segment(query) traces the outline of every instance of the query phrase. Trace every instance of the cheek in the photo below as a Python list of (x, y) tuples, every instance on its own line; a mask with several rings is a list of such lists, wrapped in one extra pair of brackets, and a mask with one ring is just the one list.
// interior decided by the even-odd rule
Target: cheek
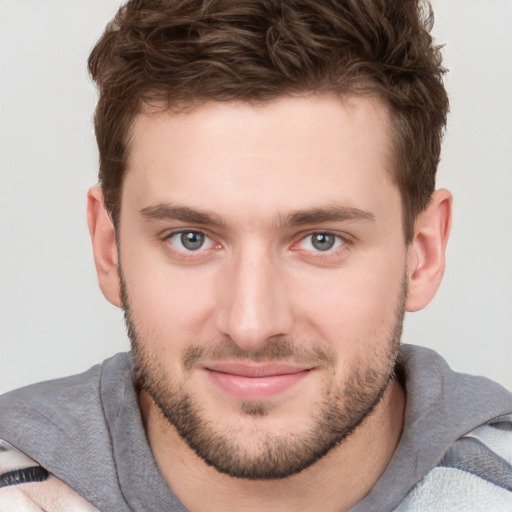
[(142, 338), (155, 342), (179, 344), (182, 340), (189, 343), (195, 342), (208, 336), (208, 319), (211, 315), (215, 302), (212, 298), (211, 279), (208, 275), (189, 269), (176, 269), (169, 265), (160, 265), (154, 262), (147, 264), (140, 261), (123, 263), (123, 271), (130, 303), (130, 308), (133, 319)]
[(333, 272), (323, 280), (309, 283), (303, 287), (303, 294), (295, 294), (302, 305), (300, 313), (327, 342), (333, 344), (346, 355), (358, 353), (363, 347), (371, 348), (388, 341), (389, 337), (395, 326), (402, 298), (403, 266), (395, 264), (379, 269), (368, 267), (361, 271), (354, 269), (350, 273), (346, 269)]

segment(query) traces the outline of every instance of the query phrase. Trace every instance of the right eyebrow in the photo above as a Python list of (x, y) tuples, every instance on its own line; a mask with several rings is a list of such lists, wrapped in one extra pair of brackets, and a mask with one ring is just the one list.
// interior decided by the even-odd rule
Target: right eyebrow
[(217, 214), (206, 211), (193, 209), (188, 207), (175, 206), (170, 204), (161, 203), (159, 204), (145, 207), (140, 210), (141, 215), (148, 220), (178, 220), (183, 222), (221, 227), (225, 226), (224, 220), (219, 216)]

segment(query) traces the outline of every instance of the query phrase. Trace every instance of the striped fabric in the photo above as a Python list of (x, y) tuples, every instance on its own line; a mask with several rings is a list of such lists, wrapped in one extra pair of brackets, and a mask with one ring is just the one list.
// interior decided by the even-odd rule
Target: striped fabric
[(24, 454), (5, 441), (0, 440), (0, 512), (97, 512), (99, 511), (70, 487), (52, 475), (48, 471)]
[(448, 448), (439, 466), (430, 471), (425, 477), (407, 496), (395, 512), (460, 512), (512, 512), (512, 414), (497, 418), (462, 437)]

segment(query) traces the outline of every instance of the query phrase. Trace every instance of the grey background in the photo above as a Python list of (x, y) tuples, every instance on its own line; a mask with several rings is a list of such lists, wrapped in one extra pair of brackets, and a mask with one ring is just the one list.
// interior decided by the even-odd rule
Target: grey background
[[(97, 156), (91, 120), (96, 94), (87, 76), (85, 64), (88, 52), (121, 2), (116, 0), (0, 0), (0, 392), (32, 382), (78, 372), (117, 351), (128, 349), (121, 312), (105, 301), (97, 285), (86, 224), (85, 199), (87, 188), (96, 182)], [(455, 216), (444, 283), (432, 304), (424, 311), (407, 316), (404, 341), (430, 346), (439, 351), (457, 370), (489, 376), (512, 389), (512, 165), (512, 2), (508, 0), (436, 0), (436, 38), (446, 43), (445, 64), (451, 70), (446, 82), (451, 98), (451, 112), (438, 183), (451, 189), (455, 197)]]

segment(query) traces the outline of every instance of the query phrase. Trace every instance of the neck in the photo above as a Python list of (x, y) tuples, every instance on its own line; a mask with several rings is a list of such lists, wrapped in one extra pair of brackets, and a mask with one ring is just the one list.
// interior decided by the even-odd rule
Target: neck
[(174, 493), (188, 509), (197, 512), (259, 511), (263, 509), (271, 511), (315, 510), (321, 502), (323, 511), (345, 511), (363, 499), (383, 473), (393, 455), (401, 435), (405, 405), (405, 395), (398, 382), (392, 382), (374, 412), (360, 425), (356, 431), (313, 465), (296, 475), (284, 479), (257, 481), (234, 478), (220, 473), (203, 462), (189, 447), (161, 414), (148, 396), (143, 391), (139, 401), (150, 445), (161, 472)]

